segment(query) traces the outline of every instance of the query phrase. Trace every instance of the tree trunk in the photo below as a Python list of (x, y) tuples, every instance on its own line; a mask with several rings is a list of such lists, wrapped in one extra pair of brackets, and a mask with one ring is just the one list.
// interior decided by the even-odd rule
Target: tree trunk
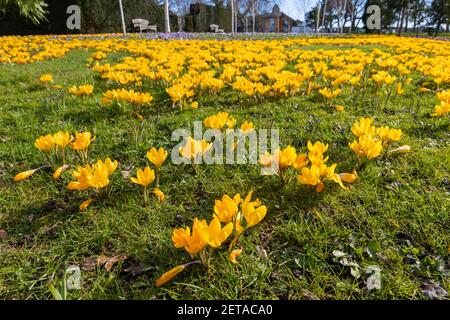
[(353, 6), (352, 8), (351, 25), (350, 30), (355, 30), (356, 26), (356, 22), (357, 16), (355, 10), (355, 9)]
[(327, 4), (327, 0), (325, 0), (324, 5), (324, 7), (322, 15), (322, 26), (326, 25), (325, 24), (326, 8)]
[(170, 27), (169, 10), (169, 4), (168, 0), (164, 0), (164, 13), (165, 27), (165, 31), (166, 33), (170, 33)]
[(401, 16), (399, 25), (397, 31), (398, 36), (401, 36), (403, 28), (404, 19), (405, 15), (405, 7), (403, 6), (401, 10)]
[(123, 1), (119, 0), (119, 6), (120, 10), (121, 18), (122, 27), (124, 36), (126, 36), (127, 32), (126, 33), (126, 28), (124, 14), (122, 2)]
[(344, 20), (342, 26), (341, 33), (344, 33), (344, 28), (346, 21), (346, 12), (347, 0), (344, 0), (343, 15)]
[(235, 10), (235, 32), (237, 32), (238, 24), (238, 16), (239, 10)]
[(320, 16), (320, 4), (318, 4), (317, 10), (316, 25), (316, 36), (318, 35)]
[(405, 25), (404, 32), (407, 32), (408, 26), (409, 14), (409, 10), (408, 1), (406, 1), (406, 5), (405, 12), (406, 10), (405, 19)]
[(413, 26), (413, 31), (416, 32), (417, 24), (417, 13), (416, 11), (414, 15)]
[(179, 32), (182, 32), (183, 30), (183, 28), (184, 16), (180, 15), (177, 15), (177, 20)]
[(434, 36), (437, 37), (438, 33), (439, 33), (440, 27), (442, 23), (441, 20), (442, 22), (442, 18), (440, 17), (437, 23), (437, 27), (436, 27)]
[(254, 12), (253, 11), (252, 20), (252, 32), (255, 33), (255, 29), (256, 17)]
[(342, 26), (341, 33), (345, 33), (344, 32), (345, 23), (347, 22), (347, 9), (346, 11), (347, 5), (347, 0), (344, 0), (344, 8), (342, 8), (344, 21), (342, 22)]
[(235, 20), (235, 15), (234, 10), (235, 12), (234, 5), (234, 0), (231, 0), (231, 13), (232, 17), (231, 22), (231, 32), (234, 33), (235, 31), (234, 29), (235, 25), (234, 18)]

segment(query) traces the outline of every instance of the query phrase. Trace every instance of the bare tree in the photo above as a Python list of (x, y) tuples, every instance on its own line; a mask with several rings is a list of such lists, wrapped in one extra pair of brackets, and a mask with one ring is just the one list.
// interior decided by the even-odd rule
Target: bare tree
[(255, 30), (256, 20), (256, 16), (260, 2), (259, 0), (248, 0), (248, 7), (251, 14), (252, 20), (252, 31), (254, 34)]
[(166, 33), (170, 33), (171, 32), (170, 27), (169, 7), (169, 0), (164, 0), (164, 15), (165, 27), (165, 31)]
[(231, 32), (234, 33), (235, 31), (235, 7), (234, 7), (235, 5), (234, 0), (230, 0), (231, 2), (231, 16), (232, 14), (231, 21)]
[(324, 26), (325, 24), (325, 20), (327, 9), (327, 4), (328, 0), (325, 0), (324, 5), (322, 17), (322, 24), (320, 25)]
[(360, 21), (363, 14), (364, 8), (364, 0), (350, 0), (349, 9), (348, 9), (350, 13), (350, 19), (351, 23), (350, 24), (349, 33), (356, 29), (358, 16)]
[(399, 23), (397, 31), (398, 36), (401, 36), (403, 29), (404, 20), (405, 20), (406, 11), (408, 7), (408, 0), (403, 0), (401, 3), (401, 10)]
[(177, 14), (177, 21), (178, 23), (179, 31), (182, 31), (184, 27), (184, 19), (186, 15), (187, 15), (189, 11), (189, 7), (192, 1), (190, 0), (172, 0), (172, 6), (175, 7), (175, 10)]
[(316, 26), (316, 37), (317, 35), (319, 30), (320, 18), (320, 0), (319, 1), (317, 5), (317, 11)]
[(347, 21), (346, 22), (347, 16), (347, 10), (346, 12), (347, 6), (347, 0), (344, 0), (344, 5), (342, 9), (343, 15), (342, 13), (343, 17), (343, 22), (341, 26), (341, 30), (340, 32), (341, 34), (344, 33), (344, 27)]

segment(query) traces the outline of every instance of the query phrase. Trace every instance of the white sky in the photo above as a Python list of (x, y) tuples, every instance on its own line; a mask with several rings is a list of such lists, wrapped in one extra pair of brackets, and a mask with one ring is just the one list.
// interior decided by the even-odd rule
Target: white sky
[(298, 19), (303, 20), (304, 17), (303, 8), (305, 4), (309, 4), (309, 7), (313, 6), (317, 1), (315, 0), (279, 0), (279, 4), (281, 11), (288, 15), (289, 16), (294, 19)]

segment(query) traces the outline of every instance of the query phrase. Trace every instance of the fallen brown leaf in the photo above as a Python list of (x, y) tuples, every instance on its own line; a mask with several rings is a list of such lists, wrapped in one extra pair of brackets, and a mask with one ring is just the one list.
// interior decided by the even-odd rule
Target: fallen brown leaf
[(86, 258), (83, 264), (82, 269), (86, 271), (91, 271), (95, 270), (95, 269), (97, 265), (97, 258), (93, 257), (89, 257), (87, 258)]
[(6, 231), (2, 229), (0, 229), (0, 239), (1, 239), (3, 240), (7, 238), (7, 236), (8, 236)]
[(119, 261), (123, 261), (127, 259), (129, 257), (125, 255), (118, 255), (111, 257), (109, 257), (105, 255), (102, 255), (97, 258), (97, 266), (104, 266), (105, 270), (106, 270), (109, 272)]

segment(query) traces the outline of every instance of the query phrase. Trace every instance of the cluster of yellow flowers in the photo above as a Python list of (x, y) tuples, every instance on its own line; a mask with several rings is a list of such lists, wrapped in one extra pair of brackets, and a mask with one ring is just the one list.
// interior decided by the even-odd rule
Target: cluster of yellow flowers
[(94, 87), (91, 85), (87, 85), (80, 85), (79, 87), (75, 86), (73, 86), (68, 90), (72, 95), (79, 96), (85, 96), (92, 95), (94, 90)]
[[(156, 148), (152, 147), (147, 153), (147, 159), (155, 166), (155, 171), (148, 166), (143, 169), (138, 169), (137, 172), (136, 177), (131, 177), (130, 179), (133, 183), (138, 184), (144, 187), (144, 199), (147, 204), (148, 199), (147, 188), (156, 178), (156, 187), (152, 191), (153, 194), (156, 195), (161, 202), (164, 201), (165, 197), (164, 193), (159, 189), (160, 173), (160, 169), (162, 165), (165, 161), (168, 155), (168, 153), (165, 149), (161, 147), (157, 150)], [(154, 174), (156, 169), (156, 175)]]
[(37, 138), (35, 141), (35, 147), (41, 151), (45, 152), (49, 154), (56, 150), (57, 155), (59, 150), (61, 152), (62, 160), (65, 161), (65, 154), (64, 149), (68, 146), (72, 149), (79, 152), (83, 157), (87, 157), (87, 150), (92, 141), (96, 139), (94, 138), (90, 132), (84, 131), (76, 132), (73, 136), (68, 132), (60, 131), (52, 135), (50, 134)]
[(398, 79), (394, 76), (392, 76), (386, 71), (379, 71), (372, 75), (372, 80), (379, 86), (383, 84), (389, 85), (396, 81)]
[[(335, 163), (329, 166), (325, 163), (329, 160), (329, 156), (325, 157), (324, 154), (328, 149), (328, 144), (324, 144), (318, 141), (312, 144), (309, 140), (307, 145), (308, 149), (308, 158), (311, 164), (311, 167), (302, 167), (300, 176), (296, 176), (299, 183), (315, 187), (316, 192), (322, 192), (324, 188), (324, 179), (337, 183), (344, 189), (347, 189), (343, 184), (343, 182), (351, 183), (357, 180), (357, 175), (355, 170), (353, 173), (345, 173), (337, 174), (335, 171), (337, 164)], [(300, 160), (304, 160), (297, 167), (301, 167), (306, 159), (304, 154)]]
[(113, 101), (123, 101), (128, 102), (134, 105), (148, 105), (152, 102), (153, 98), (150, 93), (146, 93), (136, 92), (133, 90), (128, 90), (121, 88), (123, 89), (117, 89), (109, 90), (103, 94), (104, 98), (102, 99), (102, 103), (109, 104)]
[[(138, 74), (135, 73), (141, 65), (140, 61), (129, 57), (126, 57), (123, 63), (120, 63), (114, 66), (108, 64), (101, 65), (97, 62), (92, 68), (92, 70), (100, 73), (101, 78), (115, 82), (121, 85), (133, 84), (137, 86), (142, 86), (142, 77)], [(107, 54), (103, 52), (91, 57), (90, 60), (101, 60), (100, 57), (105, 58)]]
[(52, 83), (54, 82), (53, 77), (51, 74), (46, 74), (42, 75), (39, 79), (39, 80), (41, 83), (46, 84)]
[(188, 266), (193, 263), (202, 263), (207, 265), (213, 250), (207, 251), (208, 246), (213, 249), (220, 248), (233, 234), (233, 239), (230, 243), (229, 247), (230, 253), (229, 258), (232, 263), (237, 264), (236, 258), (242, 251), (242, 249), (233, 249), (239, 238), (245, 231), (261, 222), (266, 215), (267, 211), (267, 207), (261, 203), (259, 199), (252, 201), (251, 198), (253, 192), (249, 192), (245, 199), (241, 198), (240, 194), (236, 194), (232, 198), (226, 194), (220, 199), (215, 199), (214, 212), (213, 217), (209, 224), (204, 220), (194, 219), (192, 227), (180, 228), (173, 230), (172, 239), (175, 248), (184, 248), (194, 260), (197, 254), (201, 260), (187, 263), (176, 267), (163, 274), (156, 282), (156, 286), (160, 286), (169, 281)]
[(204, 154), (206, 152), (211, 149), (212, 145), (212, 143), (207, 143), (204, 139), (202, 140), (196, 140), (189, 136), (186, 140), (185, 145), (179, 149), (180, 155), (185, 158), (191, 160), (193, 160), (200, 155)]
[[(300, 94), (309, 94), (315, 90), (331, 104), (347, 87), (351, 89), (364, 85), (367, 90), (372, 86), (376, 92), (387, 94), (386, 106), (394, 91), (399, 96), (412, 89), (418, 83), (417, 78), (428, 79), (427, 83), (441, 89), (450, 84), (449, 45), (445, 42), (437, 42), (426, 39), (395, 39), (391, 37), (355, 37), (347, 39), (333, 39), (329, 38), (313, 39), (294, 38), (248, 42), (242, 41), (221, 42), (204, 40), (170, 41), (163, 44), (159, 41), (136, 39), (118, 39), (113, 36), (107, 36), (102, 40), (88, 38), (68, 40), (63, 38), (54, 43), (43, 38), (25, 39), (6, 38), (6, 44), (16, 40), (12, 53), (0, 44), (0, 52), (5, 51), (5, 57), (0, 62), (28, 63), (58, 57), (73, 49), (84, 48), (93, 48), (97, 51), (89, 58), (89, 62), (95, 62), (91, 69), (100, 73), (101, 78), (125, 87), (118, 90), (110, 90), (102, 100), (106, 104), (114, 100), (128, 101), (134, 104), (149, 104), (152, 100), (148, 93), (137, 96), (132, 94), (136, 88), (143, 86), (164, 89), (174, 105), (198, 107), (195, 97), (206, 94), (212, 95), (224, 89), (233, 90), (254, 98), (289, 96)], [(309, 45), (347, 45), (356, 47), (349, 50), (306, 50)], [(108, 53), (125, 52), (131, 55), (114, 64), (101, 62)], [(449, 108), (447, 102), (441, 100), (433, 115), (445, 115)], [(368, 52), (359, 49), (358, 45), (372, 45), (382, 46)], [(86, 95), (90, 92), (76, 87), (68, 90), (73, 94)], [(46, 85), (53, 81), (50, 74), (41, 79)], [(422, 87), (418, 91), (427, 92), (436, 90)], [(345, 110), (343, 105), (335, 105), (337, 111)]]
[[(92, 141), (95, 139), (90, 132), (77, 132), (72, 136), (67, 132), (60, 131), (52, 135), (50, 134), (36, 138), (35, 147), (49, 155), (62, 150), (63, 160), (63, 164), (54, 171), (53, 176), (55, 180), (59, 179), (64, 171), (71, 167), (65, 163), (64, 150), (67, 146), (80, 153), (82, 162), (88, 163), (87, 150)], [(77, 180), (68, 183), (68, 189), (73, 190), (87, 190), (91, 188), (97, 190), (104, 188), (109, 185), (109, 178), (117, 168), (118, 162), (107, 158), (104, 162), (100, 160), (94, 165), (77, 166), (76, 170), (72, 172), (72, 176)], [(147, 202), (147, 187), (156, 179), (156, 187), (151, 192), (157, 196), (160, 201), (164, 201), (165, 197), (164, 193), (159, 189), (160, 173), (160, 169), (168, 156), (168, 152), (162, 148), (151, 148), (147, 153), (147, 159), (154, 165), (155, 170), (148, 167), (137, 170), (137, 177), (130, 177), (131, 182), (144, 186), (144, 196), (146, 204)], [(35, 169), (21, 172), (14, 177), (14, 181), (18, 182), (28, 178), (40, 169), (54, 165), (46, 165)], [(80, 204), (80, 210), (85, 210), (93, 199), (91, 198)]]
[(450, 114), (450, 90), (444, 90), (446, 91), (438, 92), (437, 95), (438, 100), (439, 99), (440, 102), (441, 103), (435, 106), (435, 110), (432, 116), (442, 116), (448, 114)]
[[(295, 38), (280, 40), (268, 40), (249, 43), (241, 41), (230, 41), (222, 43), (215, 41), (170, 41), (161, 46), (160, 42), (148, 40), (144, 47), (141, 40), (132, 39), (118, 43), (114, 38), (100, 43), (93, 41), (87, 43), (79, 42), (76, 46), (94, 46), (98, 51), (88, 60), (96, 62), (92, 69), (100, 73), (102, 78), (122, 85), (162, 87), (174, 104), (182, 107), (192, 103), (196, 96), (207, 94), (212, 95), (225, 88), (234, 90), (254, 98), (290, 96), (300, 93), (308, 94), (315, 89), (319, 89), (319, 94), (329, 100), (335, 99), (346, 86), (353, 88), (373, 82), (376, 90), (383, 86), (387, 86), (387, 92), (390, 97), (392, 89), (396, 89), (397, 95), (402, 95), (405, 91), (404, 83), (408, 84), (413, 82), (413, 73), (418, 73), (431, 80), (439, 87), (450, 83), (449, 66), (446, 59), (449, 55), (445, 49), (446, 42), (439, 49), (431, 40), (407, 39), (394, 39), (390, 37), (360, 37), (349, 39), (305, 39)], [(361, 45), (384, 45), (386, 50), (374, 49), (369, 53), (357, 48), (349, 50), (306, 50), (301, 47), (324, 44)], [(98, 63), (110, 52), (126, 51), (132, 54), (116, 64)], [(336, 106), (336, 110), (343, 110), (343, 106)], [(193, 103), (191, 107), (196, 108), (198, 104)], [(391, 86), (396, 82), (396, 88)]]
[[(289, 146), (281, 150), (279, 149), (272, 154), (267, 152), (260, 157), (260, 165), (266, 168), (275, 168), (275, 172), (269, 171), (280, 176), (285, 182), (285, 173), (290, 166), (301, 173), (297, 177), (297, 181), (301, 184), (315, 187), (316, 192), (322, 192), (324, 189), (324, 180), (332, 181), (338, 184), (344, 189), (346, 189), (342, 182), (353, 182), (357, 180), (356, 172), (336, 174), (335, 171), (337, 165), (336, 163), (329, 166), (326, 163), (330, 158), (323, 156), (328, 149), (328, 144), (324, 144), (318, 140), (314, 144), (310, 141), (307, 142), (308, 153), (300, 153), (299, 155), (294, 147)], [(306, 166), (310, 163), (310, 167)]]
[[(230, 129), (235, 128), (237, 122), (235, 118), (231, 115), (226, 112), (220, 112), (216, 114), (208, 117), (204, 119), (203, 123), (206, 128), (216, 129), (221, 130), (225, 128)], [(240, 128), (243, 133), (247, 133), (255, 129), (254, 124), (250, 121), (245, 120), (241, 125)]]
[[(68, 184), (67, 188), (70, 190), (82, 190), (95, 189), (97, 193), (101, 189), (107, 187), (110, 183), (110, 177), (115, 171), (117, 169), (118, 163), (117, 161), (112, 161), (109, 157), (105, 161), (99, 160), (94, 165), (78, 166), (77, 169), (72, 172), (72, 176), (77, 181), (72, 181)], [(81, 203), (79, 207), (80, 211), (84, 211), (91, 203), (95, 199), (91, 197)]]
[(203, 121), (204, 126), (208, 128), (215, 129), (222, 129), (226, 126), (228, 129), (232, 129), (235, 127), (236, 123), (236, 119), (232, 116), (230, 115), (226, 112), (220, 112), (216, 114), (208, 117)]
[(116, 169), (118, 165), (118, 161), (112, 161), (108, 157), (104, 162), (100, 160), (95, 164), (91, 166), (89, 164), (83, 167), (78, 166), (76, 171), (73, 171), (72, 175), (76, 180), (69, 183), (67, 188), (70, 190), (86, 190), (90, 188), (99, 189), (104, 188), (109, 185), (109, 177), (113, 174)]
[[(73, 135), (68, 132), (60, 131), (54, 134), (48, 134), (37, 138), (34, 143), (35, 147), (49, 157), (50, 164), (39, 167), (39, 168), (18, 173), (14, 178), (15, 183), (28, 178), (38, 170), (47, 167), (57, 167), (52, 176), (56, 180), (60, 179), (62, 173), (70, 167), (66, 162), (66, 157), (65, 148), (69, 147), (73, 150), (78, 152), (81, 158), (82, 162), (87, 163), (87, 150), (94, 138), (90, 132), (83, 131), (77, 132)], [(117, 167), (118, 163), (107, 158), (104, 162), (100, 160), (94, 165), (78, 166), (76, 171), (73, 171), (72, 175), (77, 181), (71, 181), (67, 187), (71, 190), (86, 190), (90, 188), (99, 189), (106, 187), (109, 183), (109, 176), (114, 172)], [(80, 210), (84, 210), (93, 200), (89, 199), (80, 205)]]
[(107, 57), (107, 53), (103, 51), (97, 51), (93, 53), (90, 58), (90, 61), (99, 61), (105, 59)]
[[(387, 154), (389, 146), (394, 142), (400, 141), (403, 132), (399, 129), (393, 129), (386, 126), (377, 127), (373, 126), (374, 119), (370, 118), (362, 118), (353, 124), (352, 128), (352, 132), (358, 139), (349, 144), (350, 147), (355, 153), (359, 159), (373, 159), (382, 155), (383, 149), (385, 149), (385, 154)], [(388, 152), (395, 153), (400, 153), (407, 152), (410, 150), (409, 146), (403, 146)]]
[(327, 99), (333, 99), (337, 97), (341, 92), (341, 89), (336, 89), (333, 91), (331, 91), (327, 88), (322, 88), (324, 89), (320, 89), (319, 92), (321, 95)]
[[(60, 57), (74, 49), (95, 49), (96, 51), (88, 60), (97, 62), (106, 58), (108, 53), (125, 52), (132, 54), (116, 65), (104, 64), (95, 64), (93, 68), (104, 78), (124, 85), (129, 84), (139, 85), (145, 80), (160, 81), (170, 87), (184, 82), (180, 80), (187, 75), (192, 78), (202, 75), (200, 80), (194, 80), (192, 85), (186, 85), (184, 89), (190, 90), (207, 88), (217, 90), (224, 86), (238, 82), (236, 77), (244, 77), (257, 86), (258, 83), (268, 88), (272, 95), (295, 94), (304, 80), (309, 81), (313, 76), (317, 79), (322, 78), (337, 88), (343, 84), (357, 85), (361, 80), (357, 78), (365, 68), (375, 71), (372, 80), (379, 84), (391, 82), (418, 71), (439, 86), (450, 83), (449, 61), (449, 42), (427, 39), (397, 38), (389, 36), (365, 36), (346, 38), (331, 38), (323, 37), (315, 39), (294, 37), (283, 39), (263, 40), (251, 42), (247, 41), (184, 40), (180, 41), (174, 40), (165, 42), (135, 38), (122, 39), (116, 36), (106, 35), (101, 39), (85, 35), (81, 37), (62, 37), (56, 40), (44, 36), (26, 37), (3, 37), (0, 46), (0, 63), (31, 63)], [(314, 45), (369, 46), (377, 46), (384, 49), (374, 49), (369, 52), (357, 49), (346, 50), (308, 50), (308, 46)], [(296, 73), (285, 69), (287, 64), (294, 65)], [(378, 74), (378, 70), (389, 74)], [(211, 68), (215, 71), (212, 75)]]

